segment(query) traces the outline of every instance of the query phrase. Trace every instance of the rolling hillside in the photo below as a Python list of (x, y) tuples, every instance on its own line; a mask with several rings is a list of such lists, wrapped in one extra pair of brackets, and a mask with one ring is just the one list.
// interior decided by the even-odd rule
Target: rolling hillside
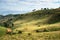
[[(0, 20), (1, 18), (0, 23), (0, 25), (5, 27), (6, 28), (8, 28), (8, 26), (11, 26), (10, 20), (14, 25), (13, 28), (14, 26), (13, 33), (12, 35), (7, 34), (1, 37), (0, 36), (0, 40), (60, 40), (60, 8), (55, 8), (57, 9), (47, 9), (39, 10), (31, 12), (24, 14), (20, 14), (12, 15), (14, 14), (7, 15), (2, 17), (1, 15)], [(4, 23), (10, 24), (6, 27), (7, 26), (6, 25)]]

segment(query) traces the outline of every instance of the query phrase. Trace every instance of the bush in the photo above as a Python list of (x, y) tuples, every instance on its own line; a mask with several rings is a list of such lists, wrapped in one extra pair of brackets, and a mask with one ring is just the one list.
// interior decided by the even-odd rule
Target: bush
[(17, 30), (18, 34), (22, 34), (23, 31), (19, 30)]
[(32, 35), (30, 34), (32, 33), (28, 33), (28, 36)]

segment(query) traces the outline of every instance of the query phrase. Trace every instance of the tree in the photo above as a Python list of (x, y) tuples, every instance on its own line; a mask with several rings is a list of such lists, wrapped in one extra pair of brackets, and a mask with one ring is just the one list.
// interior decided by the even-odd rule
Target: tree
[(36, 9), (31, 10), (34, 11), (36, 11)]
[(43, 9), (46, 10), (46, 8)]
[(5, 22), (4, 21), (3, 26), (7, 28), (8, 26), (9, 25)]
[(43, 8), (40, 9), (43, 10)]

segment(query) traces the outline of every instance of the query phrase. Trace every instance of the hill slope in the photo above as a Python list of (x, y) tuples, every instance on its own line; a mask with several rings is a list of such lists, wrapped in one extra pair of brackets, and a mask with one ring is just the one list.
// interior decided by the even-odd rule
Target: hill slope
[[(0, 24), (1, 26), (4, 26), (5, 21), (6, 23), (10, 24), (9, 22), (11, 21), (14, 24), (14, 29), (13, 32), (14, 34), (10, 35), (7, 34), (3, 36), (0, 38), (1, 40), (60, 40), (60, 36), (59, 35), (60, 35), (60, 8), (57, 8), (57, 9), (44, 9), (44, 10), (37, 10), (38, 11), (30, 12), (25, 14), (7, 15), (6, 16), (3, 16), (3, 18), (0, 18), (1, 20), (0, 20)], [(4, 18), (4, 19), (3, 19)]]

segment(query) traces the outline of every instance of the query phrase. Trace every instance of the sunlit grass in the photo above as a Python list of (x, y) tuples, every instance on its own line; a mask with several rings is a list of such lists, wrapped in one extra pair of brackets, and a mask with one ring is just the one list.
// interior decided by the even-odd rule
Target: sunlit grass
[(6, 34), (6, 28), (0, 26), (0, 36), (2, 36)]

